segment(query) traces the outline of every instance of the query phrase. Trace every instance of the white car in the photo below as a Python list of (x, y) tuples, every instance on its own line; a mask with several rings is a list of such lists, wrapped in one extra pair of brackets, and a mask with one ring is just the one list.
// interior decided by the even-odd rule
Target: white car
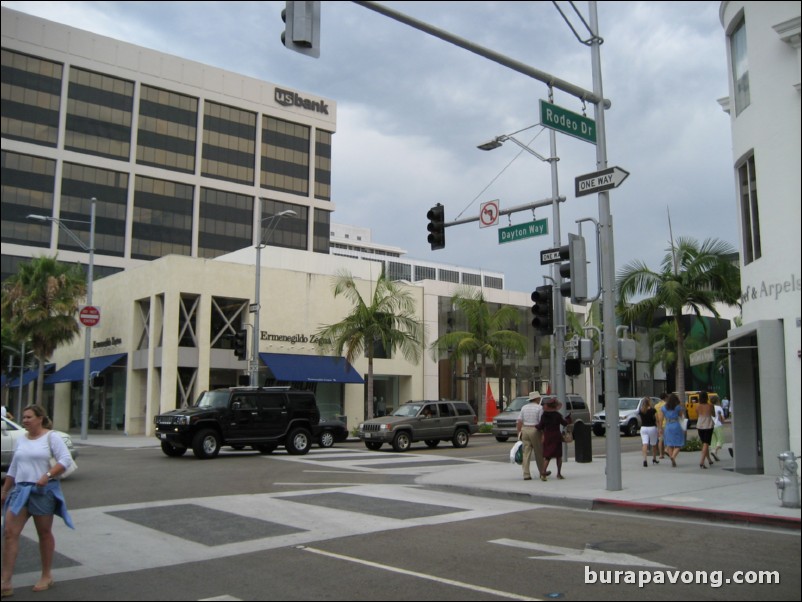
[[(13, 457), (15, 440), (26, 433), (25, 428), (7, 418), (2, 417), (2, 457), (1, 462), (3, 471), (6, 471), (10, 466)], [(61, 431), (53, 431), (57, 434), (62, 437), (73, 459), (77, 458), (79, 452), (74, 446), (69, 434)]]
[[(619, 427), (622, 433), (628, 436), (634, 436), (638, 434), (641, 424), (640, 410), (642, 397), (619, 397)], [(595, 435), (600, 436), (604, 436), (606, 431), (606, 411), (595, 414), (593, 418), (592, 428)], [(650, 397), (653, 408), (660, 400), (655, 397)]]

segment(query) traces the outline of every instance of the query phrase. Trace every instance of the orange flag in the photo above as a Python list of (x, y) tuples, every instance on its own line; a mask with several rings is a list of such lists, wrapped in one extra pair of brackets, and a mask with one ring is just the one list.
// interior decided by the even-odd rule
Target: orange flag
[(486, 421), (490, 422), (498, 413), (498, 408), (489, 383), (487, 384), (486, 401)]

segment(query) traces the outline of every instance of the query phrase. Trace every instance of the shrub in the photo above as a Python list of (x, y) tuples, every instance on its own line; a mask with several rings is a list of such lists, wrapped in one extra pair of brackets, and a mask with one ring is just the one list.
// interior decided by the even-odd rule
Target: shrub
[(697, 436), (692, 439), (687, 439), (685, 445), (681, 449), (681, 451), (686, 451), (690, 452), (701, 451), (703, 445), (701, 441)]

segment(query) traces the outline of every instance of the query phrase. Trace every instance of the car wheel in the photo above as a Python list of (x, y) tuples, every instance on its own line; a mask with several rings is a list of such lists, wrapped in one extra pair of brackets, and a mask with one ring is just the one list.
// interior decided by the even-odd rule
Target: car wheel
[(458, 448), (463, 448), (467, 446), (469, 441), (470, 436), (468, 431), (464, 429), (458, 429), (455, 433), (453, 437), (452, 442), (453, 447)]
[(382, 446), (382, 442), (371, 442), (365, 441), (365, 446), (370, 450), (375, 451), (379, 450)]
[(505, 436), (497, 436), (495, 437), (498, 442), (504, 442), (508, 441), (509, 437)]
[(393, 447), (396, 452), (404, 452), (410, 449), (412, 442), (409, 433), (404, 431), (399, 431), (396, 435), (393, 441)]
[(425, 441), (426, 445), (430, 448), (436, 448), (439, 444), (440, 441), (437, 439), (430, 439)]
[(334, 438), (334, 434), (328, 430), (324, 430), (319, 436), (318, 444), (322, 448), (329, 448), (333, 446), (335, 441)]
[(592, 429), (594, 434), (601, 437), (605, 436), (606, 430), (607, 429), (603, 426), (599, 425), (593, 425)]
[(215, 431), (211, 429), (205, 429), (198, 432), (193, 439), (193, 452), (196, 457), (200, 459), (210, 459), (217, 456), (221, 447), (221, 440), (219, 434)]
[(629, 421), (626, 428), (626, 435), (632, 437), (636, 436), (639, 428), (637, 420), (634, 419)]
[(287, 452), (292, 455), (303, 455), (307, 453), (311, 447), (311, 435), (307, 429), (303, 428), (296, 428), (291, 431), (287, 437), (286, 444)]
[(186, 452), (188, 448), (182, 447), (176, 447), (165, 441), (161, 441), (161, 448), (164, 454), (170, 457), (179, 457), (183, 456)]

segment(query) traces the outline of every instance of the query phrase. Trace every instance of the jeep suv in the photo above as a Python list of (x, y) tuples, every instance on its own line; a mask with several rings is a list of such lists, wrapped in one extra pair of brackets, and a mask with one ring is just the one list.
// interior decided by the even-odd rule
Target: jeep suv
[(477, 418), (469, 403), (457, 401), (410, 401), (400, 407), (390, 415), (366, 421), (358, 426), (358, 436), (365, 444), (368, 449), (377, 450), (385, 443), (390, 443), (396, 452), (403, 452), (408, 450), (413, 442), (424, 440), (430, 448), (436, 447), (441, 440), (450, 440), (455, 448), (461, 448), (467, 446), (471, 434), (477, 433), (478, 427)]
[(156, 437), (160, 439), (162, 451), (172, 457), (183, 456), (189, 447), (197, 458), (206, 459), (216, 457), (224, 444), (239, 448), (249, 445), (266, 455), (282, 444), (291, 455), (305, 455), (311, 447), (312, 435), (318, 424), (320, 417), (313, 392), (294, 390), (287, 387), (251, 388), (236, 387), (216, 390), (202, 393), (195, 405), (185, 409), (178, 409), (154, 417)]
[[(498, 442), (505, 442), (512, 436), (517, 436), (517, 422), (521, 408), (529, 402), (528, 396), (515, 397), (504, 409), (503, 412), (499, 414), (493, 419), (492, 432)], [(567, 402), (564, 410), (566, 414), (570, 413), (573, 424), (580, 421), (586, 424), (590, 424), (590, 413), (582, 397), (574, 394), (566, 394)], [(541, 400), (541, 404), (556, 397), (552, 395), (544, 395)]]
[[(622, 433), (628, 436), (635, 436), (639, 431), (641, 427), (641, 418), (640, 413), (642, 397), (619, 397), (619, 427)], [(604, 436), (606, 432), (606, 411), (602, 411), (594, 415), (592, 427), (593, 433), (597, 436)], [(660, 401), (657, 397), (650, 397), (653, 408)]]

